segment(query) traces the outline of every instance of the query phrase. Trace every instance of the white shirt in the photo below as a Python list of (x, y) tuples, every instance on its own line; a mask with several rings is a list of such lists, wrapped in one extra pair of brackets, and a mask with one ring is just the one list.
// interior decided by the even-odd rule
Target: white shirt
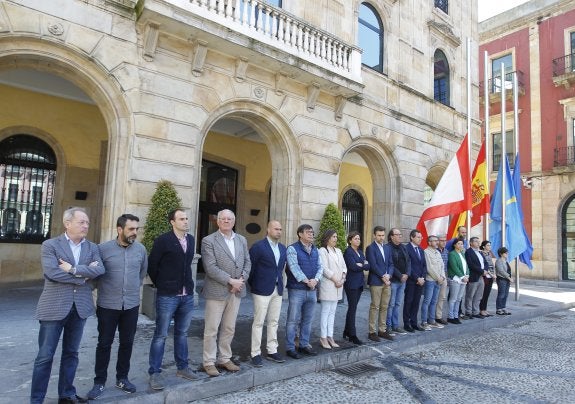
[(235, 234), (233, 231), (232, 233), (230, 237), (229, 237), (224, 234), (220, 232), (220, 233), (223, 237), (233, 257), (235, 258), (235, 244), (234, 242)]
[(82, 244), (85, 240), (85, 238), (81, 240), (78, 244), (76, 244), (70, 239), (66, 233), (64, 233), (70, 247), (72, 251), (75, 262), (70, 264), (74, 267), (78, 265), (80, 258), (81, 250), (81, 246)]

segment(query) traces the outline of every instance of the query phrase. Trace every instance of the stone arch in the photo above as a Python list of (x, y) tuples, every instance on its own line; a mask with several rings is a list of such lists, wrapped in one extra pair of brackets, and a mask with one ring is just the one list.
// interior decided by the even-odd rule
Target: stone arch
[(387, 228), (394, 227), (401, 227), (400, 209), (401, 187), (401, 180), (396, 162), (387, 146), (374, 139), (364, 138), (360, 138), (350, 144), (344, 153), (344, 155), (352, 151), (361, 156), (366, 163), (372, 176), (373, 188), (372, 224), (365, 223), (366, 228), (372, 228), (375, 223), (383, 225)]
[(569, 209), (575, 201), (575, 192), (571, 192), (563, 198), (559, 204), (557, 223), (558, 223), (557, 229), (558, 233), (557, 238), (560, 242), (557, 246), (557, 260), (562, 263), (558, 269), (557, 279), (562, 280), (574, 280), (573, 269), (569, 264), (573, 258), (573, 254), (569, 254), (568, 247), (568, 240), (569, 236), (568, 233), (573, 233), (568, 230), (573, 230), (572, 226), (568, 226), (567, 217)]
[(108, 135), (108, 148), (105, 166), (106, 170), (103, 194), (100, 199), (101, 209), (101, 221), (100, 236), (111, 234), (115, 226), (116, 215), (124, 211), (126, 204), (126, 183), (128, 179), (128, 165), (125, 161), (130, 149), (129, 145), (133, 128), (131, 113), (119, 84), (113, 74), (87, 54), (60, 43), (47, 41), (33, 36), (0, 37), (0, 70), (29, 69), (42, 71), (60, 76), (73, 83), (89, 95), (98, 107), (106, 123)]
[[(232, 100), (221, 105), (209, 113), (209, 115), (200, 131), (201, 137), (197, 151), (196, 161), (201, 161), (203, 152), (203, 146), (210, 129), (217, 121), (227, 118), (243, 122), (253, 127), (264, 140), (270, 154), (272, 162), (272, 185), (269, 217), (280, 221), (284, 228), (284, 238), (291, 239), (295, 233), (301, 216), (301, 173), (303, 169), (299, 145), (289, 125), (278, 112), (261, 103), (245, 100)], [(198, 189), (200, 184), (200, 170), (196, 170)], [(199, 193), (195, 204), (199, 204)]]
[(447, 162), (440, 161), (431, 166), (426, 177), (425, 181), (426, 185), (430, 187), (433, 190), (435, 190), (448, 165)]

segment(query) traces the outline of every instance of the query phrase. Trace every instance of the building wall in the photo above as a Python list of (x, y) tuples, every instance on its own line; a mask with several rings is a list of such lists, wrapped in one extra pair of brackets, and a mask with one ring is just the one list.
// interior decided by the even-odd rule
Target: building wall
[[(338, 202), (347, 181), (341, 174), (355, 170), (340, 163), (347, 152), (356, 152), (365, 160), (372, 184), (369, 222), (410, 229), (416, 225), (422, 210), (424, 184), (429, 168), (450, 161), (466, 131), (466, 37), (477, 38), (476, 1), (451, 4), (449, 17), (425, 3), (386, 1), (373, 3), (384, 21), (386, 66), (383, 74), (362, 67), (360, 84), (331, 72), (303, 57), (295, 60), (278, 48), (270, 52), (267, 43), (247, 40), (244, 31), (227, 28), (224, 36), (213, 22), (195, 25), (201, 18), (166, 1), (146, 0), (140, 18), (111, 1), (95, 6), (90, 2), (43, 1), (0, 1), (0, 19), (7, 28), (0, 35), (0, 68), (32, 67), (60, 75), (73, 82), (94, 100), (101, 114), (99, 139), (108, 140), (101, 204), (100, 238), (112, 235), (116, 216), (127, 211), (145, 219), (157, 181), (167, 178), (173, 181), (184, 205), (190, 212), (190, 227), (197, 228), (199, 183), (202, 157), (213, 157), (234, 162), (242, 171), (244, 192), (238, 200), (238, 230), (247, 224), (246, 212), (265, 201), (270, 171), (272, 196), (268, 212), (284, 224), (284, 232), (291, 241), (298, 225), (305, 221), (317, 227), (328, 202)], [(358, 4), (326, 2), (312, 14), (305, 1), (290, 1), (289, 11), (324, 30), (334, 30), (346, 40), (356, 38)], [(238, 149), (220, 148), (218, 135), (210, 130), (220, 119), (235, 119), (250, 123), (264, 142), (260, 145), (232, 144)], [(433, 54), (438, 47), (445, 51), (450, 63), (452, 103), (449, 107), (433, 101)], [(90, 148), (94, 162), (100, 160), (91, 136), (82, 132), (82, 144)], [(478, 107), (472, 107), (472, 136), (479, 140)], [(473, 97), (478, 95), (477, 68), (472, 68)], [(333, 21), (324, 14), (338, 15), (338, 27), (332, 27)], [(255, 165), (250, 159), (254, 152), (263, 159)], [(359, 185), (368, 189), (368, 180), (358, 180)], [(472, 66), (477, 66), (477, 55), (473, 55)], [(310, 96), (318, 89), (317, 100)], [(350, 96), (342, 105), (341, 96)], [(335, 111), (343, 105), (339, 118)]]

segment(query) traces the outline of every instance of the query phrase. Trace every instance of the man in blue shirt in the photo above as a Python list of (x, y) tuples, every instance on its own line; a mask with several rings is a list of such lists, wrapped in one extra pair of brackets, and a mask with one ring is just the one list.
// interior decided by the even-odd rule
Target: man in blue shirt
[[(287, 261), (288, 265), (287, 280), (288, 298), (289, 302), (286, 325), (286, 354), (294, 359), (300, 359), (300, 353), (313, 356), (318, 354), (313, 349), (310, 342), (311, 327), (317, 302), (316, 287), (322, 276), (322, 268), (318, 250), (314, 245), (314, 230), (309, 224), (302, 224), (297, 228), (298, 241), (287, 248)], [(295, 351), (295, 337), (298, 326), (300, 331), (299, 353)]]

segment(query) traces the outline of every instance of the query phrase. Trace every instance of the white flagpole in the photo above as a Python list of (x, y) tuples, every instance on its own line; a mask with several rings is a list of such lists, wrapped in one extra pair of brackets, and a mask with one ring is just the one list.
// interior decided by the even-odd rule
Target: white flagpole
[[(484, 95), (485, 127), (485, 150), (486, 156), (485, 160), (487, 177), (487, 187), (489, 187), (490, 182), (489, 180), (490, 176), (489, 153), (490, 137), (489, 114), (489, 108), (490, 104), (489, 99), (489, 91), (488, 68), (488, 54), (486, 50), (484, 53)], [(487, 240), (489, 237), (489, 212), (484, 214), (484, 226), (486, 238)]]
[[(471, 90), (472, 92), (471, 79), (471, 38), (468, 37), (467, 40), (467, 125), (468, 147), (469, 169), (470, 176), (473, 169), (471, 165), (471, 156), (472, 142), (471, 123), (472, 103)], [(471, 210), (467, 210), (466, 220), (467, 234), (469, 239), (471, 236)], [(467, 178), (469, 185), (471, 187), (471, 178)]]
[[(501, 162), (503, 163), (506, 156), (506, 110), (505, 68), (505, 64), (501, 63), (500, 81), (501, 89)], [(506, 245), (506, 206), (506, 197), (505, 193), (506, 187), (506, 174), (503, 170), (501, 173), (502, 197), (502, 237), (502, 247)], [(505, 169), (505, 164), (500, 165), (500, 169)]]
[[(514, 113), (515, 154), (517, 156), (519, 149), (519, 127), (518, 104), (518, 85), (517, 70), (513, 74), (513, 91)], [(519, 287), (519, 277), (518, 260), (518, 256), (515, 259), (515, 300), (518, 301), (520, 296)], [(521, 188), (515, 190), (515, 193), (521, 192)], [(514, 170), (520, 170), (520, 167), (514, 167)]]

